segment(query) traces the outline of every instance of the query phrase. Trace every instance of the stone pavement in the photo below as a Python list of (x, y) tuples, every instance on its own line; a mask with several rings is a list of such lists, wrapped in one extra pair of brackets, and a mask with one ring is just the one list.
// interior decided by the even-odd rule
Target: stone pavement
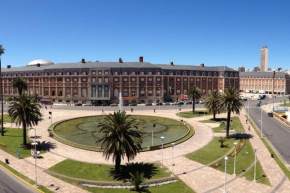
[[(37, 174), (39, 183), (52, 190), (54, 189), (47, 187), (51, 184), (61, 189), (56, 192), (85, 192), (84, 190), (57, 179), (49, 175), (43, 171), (67, 158), (92, 163), (100, 163), (113, 164), (111, 160), (107, 161), (104, 159), (101, 153), (88, 151), (68, 146), (59, 142), (48, 136), (47, 129), (51, 122), (48, 118), (48, 112), (53, 111), (53, 122), (69, 118), (93, 115), (100, 115), (100, 112), (94, 111), (69, 111), (54, 109), (46, 110), (42, 109), (44, 116), (44, 120), (36, 127), (38, 136), (37, 141), (51, 143), (52, 146), (49, 152), (42, 154), (43, 158), (36, 160), (39, 166)], [(195, 135), (188, 140), (175, 146), (174, 164), (175, 163), (174, 173), (190, 187), (197, 192), (223, 192), (224, 173), (196, 162), (187, 159), (184, 155), (197, 150), (208, 144), (212, 139), (214, 135), (210, 126), (197, 121), (211, 118), (213, 116), (205, 116), (192, 119), (183, 119), (193, 126), (195, 130)], [(228, 183), (227, 188), (228, 192), (290, 192), (290, 185), (289, 180), (284, 178), (284, 174), (274, 160), (270, 158), (269, 153), (262, 143), (257, 134), (252, 129), (251, 133), (254, 137), (250, 141), (252, 145), (258, 147), (258, 151), (257, 156), (266, 174), (270, 181), (272, 186), (268, 186), (264, 185), (227, 174)], [(34, 180), (34, 158), (27, 158), (20, 160), (0, 150), (0, 158), (3, 162), (4, 158), (9, 158), (11, 167)], [(134, 161), (143, 162), (161, 162), (161, 150), (147, 152), (143, 152), (139, 154)], [(179, 119), (175, 114), (176, 111), (171, 110), (161, 111), (155, 113), (148, 111), (135, 112), (132, 114), (147, 115), (152, 115)], [(168, 148), (164, 150), (164, 164), (170, 171), (172, 168), (172, 149)], [(240, 116), (244, 128), (248, 127), (245, 125), (244, 110)], [(34, 131), (30, 130), (29, 135), (34, 135)], [(127, 161), (123, 159), (123, 164)]]

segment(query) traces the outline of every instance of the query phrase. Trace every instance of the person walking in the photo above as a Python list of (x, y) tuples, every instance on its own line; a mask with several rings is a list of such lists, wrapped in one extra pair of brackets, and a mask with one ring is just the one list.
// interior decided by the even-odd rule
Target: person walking
[(248, 123), (248, 119), (246, 119), (246, 125)]
[(154, 109), (154, 114), (155, 112), (155, 107)]
[(251, 131), (250, 124), (248, 127), (248, 131)]
[(133, 113), (133, 108), (131, 108), (131, 113)]

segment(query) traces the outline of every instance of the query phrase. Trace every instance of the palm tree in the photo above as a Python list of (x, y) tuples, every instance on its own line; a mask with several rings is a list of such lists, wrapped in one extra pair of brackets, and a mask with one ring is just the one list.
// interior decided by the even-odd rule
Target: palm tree
[(38, 124), (39, 120), (42, 116), (41, 112), (40, 111), (40, 105), (36, 102), (34, 98), (25, 94), (23, 94), (18, 97), (16, 97), (14, 101), (11, 101), (9, 106), (8, 108), (8, 112), (12, 122), (16, 122), (17, 125), (22, 125), (23, 129), (23, 144), (27, 146), (27, 142), (26, 138), (27, 136), (26, 131), (27, 127), (31, 127)]
[(240, 111), (244, 105), (239, 99), (240, 97), (239, 91), (234, 88), (236, 87), (229, 87), (222, 95), (221, 100), (220, 100), (218, 105), (220, 108), (220, 110), (226, 110), (227, 112), (227, 116), (226, 137), (229, 138), (229, 129), (230, 125), (231, 113), (232, 112), (239, 114)]
[(221, 96), (219, 92), (217, 91), (213, 91), (212, 93), (205, 98), (205, 104), (204, 102), (205, 107), (209, 110), (210, 113), (213, 113), (213, 118), (215, 121), (216, 117), (216, 114), (221, 112), (220, 111), (218, 104), (218, 103), (221, 98)]
[(126, 156), (129, 161), (134, 159), (136, 155), (140, 152), (141, 148), (142, 141), (142, 133), (135, 129), (138, 129), (137, 123), (135, 119), (130, 118), (130, 115), (126, 115), (125, 111), (119, 112), (115, 112), (104, 118), (104, 122), (102, 122), (97, 126), (100, 128), (100, 132), (104, 135), (96, 142), (100, 145), (106, 160), (107, 160), (112, 156), (113, 160), (115, 163), (115, 171), (120, 171), (121, 160)]
[(200, 88), (199, 88), (194, 85), (189, 89), (188, 95), (189, 93), (189, 95), (192, 99), (192, 111), (194, 114), (195, 110), (195, 105), (196, 99), (197, 99), (201, 98), (202, 94)]
[(2, 78), (2, 68), (1, 59), (1, 55), (4, 54), (5, 50), (1, 44), (0, 45), (0, 77), (1, 75), (0, 80), (0, 92), (1, 108), (1, 135), (4, 136), (3, 118), (3, 93)]
[(21, 93), (29, 88), (28, 87), (27, 82), (22, 79), (21, 77), (17, 77), (15, 80), (14, 78), (12, 84), (14, 89), (15, 87), (18, 91), (19, 96), (23, 94)]

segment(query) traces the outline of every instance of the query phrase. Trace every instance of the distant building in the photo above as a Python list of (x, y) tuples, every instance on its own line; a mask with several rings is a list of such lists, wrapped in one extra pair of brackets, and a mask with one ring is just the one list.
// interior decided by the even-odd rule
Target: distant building
[(272, 71), (273, 70), (269, 67), (268, 66), (268, 71)]
[(277, 71), (281, 72), (282, 70), (282, 68), (280, 66)]
[(240, 72), (245, 72), (245, 67), (239, 67), (238, 70)]
[(240, 91), (243, 92), (257, 93), (266, 94), (290, 94), (290, 78), (289, 74), (282, 72), (276, 72), (274, 77), (272, 72), (240, 72)]
[(256, 68), (255, 66), (253, 71), (255, 72), (259, 72), (260, 71), (260, 67), (256, 66)]
[(263, 72), (268, 71), (268, 50), (267, 46), (265, 46), (261, 49), (260, 64), (260, 71)]

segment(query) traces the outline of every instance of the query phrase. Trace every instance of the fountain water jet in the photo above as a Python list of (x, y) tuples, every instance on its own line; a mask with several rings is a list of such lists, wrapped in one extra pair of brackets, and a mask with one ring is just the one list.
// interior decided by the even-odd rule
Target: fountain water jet
[(123, 111), (123, 101), (121, 91), (119, 94), (119, 102), (118, 107), (119, 105), (119, 111)]

